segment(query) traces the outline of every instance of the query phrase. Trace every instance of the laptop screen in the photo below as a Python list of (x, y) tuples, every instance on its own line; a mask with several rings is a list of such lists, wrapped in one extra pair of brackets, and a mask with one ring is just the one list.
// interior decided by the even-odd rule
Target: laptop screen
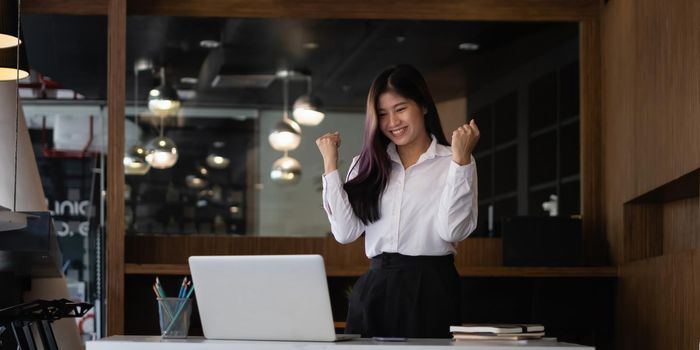
[(199, 311), (205, 337), (211, 339), (272, 340), (316, 341), (335, 341), (335, 334), (323, 258), (318, 255), (258, 255), (256, 256), (191, 256), (189, 262)]

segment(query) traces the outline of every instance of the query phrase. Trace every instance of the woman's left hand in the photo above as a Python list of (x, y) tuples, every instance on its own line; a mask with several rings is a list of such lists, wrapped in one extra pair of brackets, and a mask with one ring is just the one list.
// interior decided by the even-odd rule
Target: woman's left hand
[(470, 163), (472, 153), (480, 137), (479, 129), (473, 119), (469, 123), (461, 126), (454, 131), (452, 135), (451, 145), (453, 161), (454, 161), (460, 165), (465, 165)]

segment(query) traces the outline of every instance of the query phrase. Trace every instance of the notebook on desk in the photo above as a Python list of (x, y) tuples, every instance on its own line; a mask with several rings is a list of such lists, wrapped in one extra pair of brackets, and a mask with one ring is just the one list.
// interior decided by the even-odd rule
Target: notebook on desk
[(189, 264), (196, 295), (204, 336), (209, 339), (312, 341), (334, 341), (350, 339), (359, 336), (351, 335), (335, 334), (325, 270), (322, 256), (316, 255), (285, 255), (261, 256), (193, 256), (189, 258)]

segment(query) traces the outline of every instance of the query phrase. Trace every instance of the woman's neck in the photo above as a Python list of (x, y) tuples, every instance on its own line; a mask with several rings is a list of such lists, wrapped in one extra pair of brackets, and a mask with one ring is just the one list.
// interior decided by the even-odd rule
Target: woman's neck
[(404, 168), (404, 170), (415, 164), (423, 153), (429, 148), (432, 140), (426, 133), (425, 137), (422, 137), (409, 144), (400, 146), (397, 145), (397, 152)]

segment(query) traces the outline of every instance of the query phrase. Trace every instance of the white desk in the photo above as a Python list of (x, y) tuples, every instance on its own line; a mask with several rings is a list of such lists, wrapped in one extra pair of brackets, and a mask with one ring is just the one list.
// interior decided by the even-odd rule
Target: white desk
[(482, 350), (511, 350), (515, 349), (536, 350), (595, 350), (592, 347), (546, 340), (512, 341), (463, 341), (455, 342), (449, 339), (410, 339), (406, 342), (378, 342), (365, 338), (333, 343), (317, 342), (249, 341), (206, 340), (201, 337), (192, 337), (180, 340), (163, 340), (158, 336), (112, 336), (100, 340), (87, 342), (87, 350), (171, 350), (280, 350), (284, 349), (307, 350), (442, 350), (448, 347), (455, 349)]

